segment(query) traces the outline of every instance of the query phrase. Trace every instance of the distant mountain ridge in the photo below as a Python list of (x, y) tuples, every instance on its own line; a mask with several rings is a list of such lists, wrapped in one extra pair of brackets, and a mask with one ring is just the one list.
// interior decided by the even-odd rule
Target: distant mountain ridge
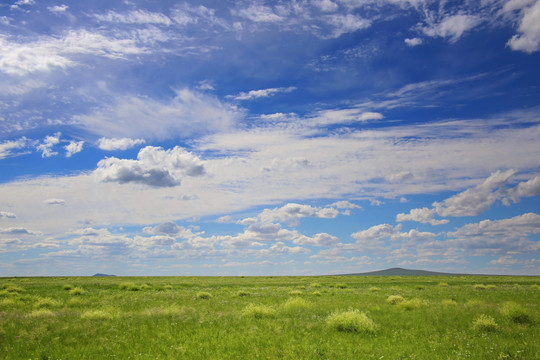
[(115, 275), (105, 274), (101, 273), (97, 273), (92, 276), (97, 277), (113, 277), (117, 275)]
[(360, 273), (342, 274), (349, 276), (454, 276), (465, 275), (463, 274), (451, 273), (437, 272), (424, 270), (420, 270), (399, 268), (390, 268), (383, 270), (375, 271)]

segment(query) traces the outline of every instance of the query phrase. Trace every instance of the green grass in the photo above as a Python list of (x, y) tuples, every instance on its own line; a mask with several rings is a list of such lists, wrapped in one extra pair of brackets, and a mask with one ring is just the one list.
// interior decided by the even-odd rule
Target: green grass
[(392, 276), (272, 277), (106, 277), (18, 278), (0, 279), (0, 358), (5, 359), (352, 359), (540, 359), (540, 277), (457, 276)]

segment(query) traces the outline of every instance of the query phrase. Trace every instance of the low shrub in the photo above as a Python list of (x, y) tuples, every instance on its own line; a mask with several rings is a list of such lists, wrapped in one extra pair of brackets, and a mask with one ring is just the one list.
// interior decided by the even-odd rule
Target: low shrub
[(485, 332), (488, 331), (494, 331), (498, 329), (498, 325), (496, 323), (494, 318), (490, 316), (485, 314), (482, 314), (474, 320), (472, 326), (474, 330)]
[(236, 295), (240, 297), (243, 297), (250, 296), (250, 293), (248, 291), (244, 290), (239, 290)]
[(289, 295), (296, 296), (297, 296), (302, 294), (302, 291), (298, 290), (293, 290), (289, 292)]
[(343, 283), (339, 283), (335, 284), (335, 287), (338, 288), (342, 289), (347, 288), (347, 284)]
[(449, 284), (445, 282), (441, 282), (437, 285), (440, 287), (448, 287), (449, 285)]
[(315, 282), (313, 283), (312, 284), (311, 282), (310, 287), (315, 288), (320, 288), (323, 286), (319, 283)]
[(62, 304), (60, 302), (49, 297), (45, 297), (43, 298), (39, 298), (34, 302), (33, 306), (34, 308), (49, 307), (54, 307), (59, 306)]
[(395, 305), (400, 303), (404, 301), (404, 299), (402, 296), (398, 295), (392, 295), (388, 297), (386, 301), (388, 301), (386, 302), (392, 305)]
[(369, 290), (371, 292), (379, 292), (381, 289), (378, 287), (370, 287)]
[(124, 282), (118, 285), (121, 290), (134, 291), (138, 291), (142, 290), (141, 286), (132, 282)]
[(250, 317), (258, 319), (265, 318), (272, 318), (276, 317), (277, 313), (277, 311), (273, 308), (269, 306), (265, 305), (259, 305), (249, 304), (243, 309), (242, 314), (245, 317)]
[(293, 297), (295, 298), (290, 298), (283, 304), (283, 308), (287, 311), (295, 311), (305, 309), (311, 307), (311, 303), (306, 300), (303, 299), (298, 297)]
[(322, 296), (321, 292), (319, 291), (314, 291), (312, 294), (312, 295), (317, 296)]
[(76, 287), (70, 290), (69, 289), (69, 294), (72, 295), (76, 296), (84, 294), (84, 289), (80, 287)]
[(501, 305), (500, 312), (507, 318), (512, 322), (518, 324), (527, 324), (531, 323), (531, 317), (527, 311), (520, 305), (514, 302), (507, 302)]
[(486, 289), (486, 285), (482, 284), (477, 284), (473, 285), (473, 288), (476, 290), (484, 290)]
[(369, 318), (365, 313), (361, 312), (357, 309), (354, 309), (346, 311), (339, 311), (335, 312), (328, 316), (326, 320), (326, 325), (336, 330), (346, 332), (369, 333), (374, 333), (376, 330), (376, 326), (372, 319)]
[(64, 284), (62, 288), (63, 290), (68, 291), (74, 288), (74, 286), (70, 284)]
[(408, 300), (406, 300), (402, 301), (398, 306), (403, 309), (408, 310), (413, 310), (418, 308), (424, 305), (424, 301), (420, 299), (416, 298)]
[(212, 295), (208, 292), (199, 292), (196, 294), (196, 298), (199, 299), (211, 299), (212, 297)]

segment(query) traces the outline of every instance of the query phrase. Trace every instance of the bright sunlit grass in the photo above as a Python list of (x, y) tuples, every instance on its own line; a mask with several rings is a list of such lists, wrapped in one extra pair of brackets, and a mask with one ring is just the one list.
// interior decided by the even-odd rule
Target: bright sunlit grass
[[(290, 277), (252, 277), (82, 278), (31, 278), (0, 281), (0, 358), (11, 359), (238, 359), (441, 359), (536, 359), (540, 351), (538, 317), (540, 310), (540, 292), (534, 286), (540, 279), (529, 277), (355, 277), (333, 276), (308, 278)], [(490, 290), (487, 285), (481, 291), (474, 287), (478, 284), (494, 285)]]

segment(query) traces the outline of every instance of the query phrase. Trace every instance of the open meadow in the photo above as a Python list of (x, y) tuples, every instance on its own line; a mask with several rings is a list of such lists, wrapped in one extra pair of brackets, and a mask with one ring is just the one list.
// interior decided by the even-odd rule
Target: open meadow
[(0, 278), (0, 358), (5, 359), (528, 359), (540, 359), (540, 277), (456, 276), (322, 276), (316, 277), (80, 277)]

